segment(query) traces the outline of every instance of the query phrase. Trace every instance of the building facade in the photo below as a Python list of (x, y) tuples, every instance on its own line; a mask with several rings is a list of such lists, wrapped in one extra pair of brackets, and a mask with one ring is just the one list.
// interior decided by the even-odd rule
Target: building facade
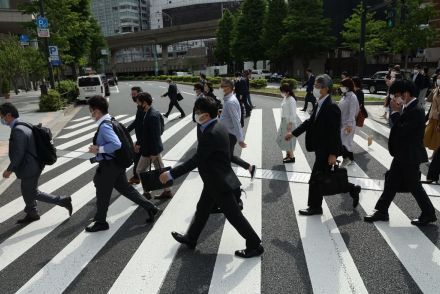
[(30, 15), (25, 15), (20, 11), (18, 10), (18, 6), (23, 3), (31, 1), (21, 0), (0, 0), (0, 36), (3, 34), (19, 34), (24, 33), (23, 23), (26, 23), (32, 20)]

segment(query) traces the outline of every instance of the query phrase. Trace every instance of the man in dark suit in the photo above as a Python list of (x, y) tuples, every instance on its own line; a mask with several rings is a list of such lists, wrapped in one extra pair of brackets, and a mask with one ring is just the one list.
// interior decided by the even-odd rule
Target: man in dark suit
[(418, 97), (420, 93), (420, 92), (425, 86), (425, 78), (420, 65), (416, 65), (413, 72), (412, 79), (415, 85), (415, 90), (414, 97)]
[(219, 206), (226, 218), (231, 224), (246, 241), (246, 249), (236, 251), (235, 255), (244, 258), (248, 258), (261, 255), (264, 251), (261, 245), (261, 240), (241, 212), (234, 194), (240, 188), (241, 184), (231, 167), (231, 158), (228, 132), (222, 124), (217, 122), (217, 107), (216, 103), (212, 98), (208, 98), (196, 100), (196, 118), (198, 125), (197, 136), (198, 134), (198, 142), (197, 151), (195, 155), (184, 163), (161, 175), (160, 180), (164, 183), (179, 177), (197, 168), (204, 184), (203, 190), (199, 201), (197, 205), (196, 213), (187, 233), (184, 235), (174, 232), (172, 234), (176, 241), (186, 245), (193, 250), (197, 243), (198, 238), (206, 223), (212, 210), (215, 206)]
[[(312, 170), (309, 185), (308, 208), (298, 211), (302, 215), (309, 215), (322, 214), (322, 207), (323, 196), (316, 185), (310, 184), (314, 179), (318, 172), (329, 170), (330, 165), (335, 165), (337, 162), (336, 158), (341, 154), (342, 149), (342, 145), (340, 133), (341, 117), (341, 112), (338, 106), (334, 104), (330, 96), (330, 92), (332, 87), (332, 80), (328, 75), (324, 74), (317, 77), (315, 81), (313, 92), (314, 97), (318, 99), (317, 103), (310, 118), (306, 120), (297, 128), (293, 132), (286, 135), (286, 140), (290, 140), (293, 136), (297, 137), (306, 131), (306, 149), (310, 152), (315, 152), (316, 159)], [(361, 187), (349, 184), (344, 192), (349, 192), (353, 200), (354, 209), (358, 204)]]
[(301, 111), (305, 112), (307, 109), (309, 101), (312, 105), (312, 108), (316, 101), (316, 99), (313, 94), (313, 89), (315, 81), (315, 77), (311, 69), (309, 67), (306, 71), (306, 72), (308, 79), (308, 80), (301, 86), (306, 87), (306, 94), (304, 104), (303, 110), (302, 108)]
[(178, 92), (178, 90), (176, 85), (171, 79), (167, 79), (167, 84), (168, 82), (169, 86), (167, 93), (164, 94), (160, 97), (164, 97), (168, 96), (170, 100), (169, 108), (166, 114), (164, 114), (164, 117), (168, 118), (169, 114), (171, 113), (172, 109), (174, 106), (179, 110), (181, 114), (180, 118), (184, 118), (185, 114), (179, 103), (177, 98)]
[(29, 223), (40, 219), (37, 209), (37, 200), (58, 205), (67, 209), (70, 216), (73, 210), (70, 196), (62, 198), (58, 196), (51, 195), (38, 190), (38, 184), (39, 178), (45, 166), (38, 160), (37, 148), (31, 128), (19, 121), (19, 114), (16, 108), (10, 103), (5, 103), (0, 106), (1, 123), (12, 128), (9, 143), (9, 152), (10, 164), (7, 169), (3, 172), (3, 178), (9, 178), (13, 171), (21, 182), (21, 190), (25, 205), (25, 210), (26, 216), (22, 219), (18, 220), (17, 223)]
[(372, 214), (365, 217), (364, 220), (369, 222), (389, 220), (388, 209), (397, 192), (402, 191), (408, 191), (413, 195), (422, 211), (419, 218), (412, 220), (412, 224), (417, 226), (426, 225), (437, 220), (434, 208), (428, 196), (420, 182), (421, 173), (420, 170), (420, 164), (428, 161), (426, 149), (424, 148), (423, 141), (425, 126), (425, 115), (424, 111), (420, 106), (415, 96), (416, 90), (413, 82), (406, 80), (401, 80), (393, 83), (390, 88), (390, 94), (393, 95), (391, 102), (392, 113), (391, 118), (393, 122), (393, 126), (390, 133), (388, 144), (390, 154), (393, 158), (390, 168), (385, 178), (385, 184), (383, 192), (375, 207), (376, 211)]
[[(136, 98), (139, 106), (143, 108), (145, 115), (143, 120), (142, 137), (140, 148), (141, 157), (137, 167), (137, 173), (139, 174), (148, 170), (153, 164), (156, 169), (164, 168), (161, 153), (163, 150), (163, 144), (161, 138), (163, 132), (161, 120), (161, 115), (152, 105), (153, 100), (150, 94), (143, 91), (142, 93), (138, 94)], [(168, 199), (173, 197), (172, 193), (169, 188), (165, 188), (163, 192), (158, 196), (154, 198), (158, 199)], [(152, 198), (150, 191), (144, 191), (144, 196), (148, 199)]]
[[(142, 137), (142, 131), (143, 119), (145, 114), (142, 107), (136, 104), (137, 106), (137, 110), (135, 119), (127, 128), (128, 132), (135, 130), (136, 142), (134, 147), (135, 151), (134, 162), (133, 173), (133, 177), (128, 180), (129, 184), (136, 184), (136, 185), (140, 183), (139, 175), (136, 171), (137, 167), (140, 157), (140, 144)], [(131, 96), (134, 103), (138, 103), (137, 102), (136, 96), (143, 91), (141, 88), (136, 86), (131, 88)]]

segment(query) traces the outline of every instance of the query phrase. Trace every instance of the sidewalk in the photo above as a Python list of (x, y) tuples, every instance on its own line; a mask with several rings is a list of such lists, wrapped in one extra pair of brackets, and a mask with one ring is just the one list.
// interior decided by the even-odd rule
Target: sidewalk
[[(54, 137), (57, 135), (81, 108), (70, 106), (63, 110), (55, 112), (39, 112), (39, 101), (40, 91), (31, 91), (27, 92), (22, 92), (17, 95), (11, 92), (10, 98), (6, 100), (4, 97), (0, 97), (0, 104), (7, 102), (9, 102), (16, 106), (19, 112), (20, 120), (34, 124), (42, 123), (45, 126), (50, 128)], [(8, 149), (10, 132), (10, 128), (2, 125), (0, 126), (0, 194), (15, 178), (15, 176), (11, 176), (11, 178), (6, 180), (1, 177), (1, 175), (7, 167), (9, 163), (8, 153)]]

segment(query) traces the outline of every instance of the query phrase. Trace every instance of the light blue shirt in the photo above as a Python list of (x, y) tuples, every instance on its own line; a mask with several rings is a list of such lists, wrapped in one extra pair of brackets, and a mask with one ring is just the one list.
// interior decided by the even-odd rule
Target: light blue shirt
[(96, 157), (96, 161), (108, 160), (112, 160), (115, 156), (115, 151), (121, 148), (121, 143), (118, 137), (114, 131), (112, 124), (102, 123), (102, 122), (111, 120), (111, 116), (109, 114), (105, 114), (101, 119), (96, 122), (98, 126), (101, 125), (98, 130), (98, 135), (96, 141), (96, 145), (99, 146), (99, 151)]
[(200, 128), (201, 132), (205, 132), (203, 131), (211, 124), (216, 121), (217, 121), (217, 118), (214, 118), (206, 122), (201, 125), (200, 124)]
[(323, 98), (319, 100), (318, 99), (318, 104), (317, 111), (315, 116), (315, 120), (316, 120), (318, 116), (323, 103), (324, 103), (325, 100), (328, 99), (329, 95), (328, 95)]
[(17, 123), (18, 121), (19, 123), (19, 119), (17, 118), (15, 119), (10, 123), (10, 127), (11, 129), (14, 128)]
[(229, 133), (235, 136), (238, 142), (243, 142), (244, 138), (242, 129), (240, 121), (241, 119), (241, 110), (239, 102), (235, 95), (232, 93), (224, 97), (224, 103), (222, 112), (220, 118), (221, 123), (225, 126)]

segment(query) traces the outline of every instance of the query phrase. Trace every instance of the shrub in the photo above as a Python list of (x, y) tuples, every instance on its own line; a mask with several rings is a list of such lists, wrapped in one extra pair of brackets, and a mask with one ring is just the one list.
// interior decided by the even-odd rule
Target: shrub
[(267, 80), (262, 78), (260, 79), (254, 79), (250, 80), (250, 87), (258, 89), (267, 87)]
[(42, 112), (52, 111), (56, 111), (62, 108), (64, 103), (60, 96), (59, 92), (53, 89), (49, 89), (48, 94), (46, 95), (42, 95), (40, 98), (39, 107)]
[(11, 90), (10, 86), (10, 82), (6, 79), (3, 79), (1, 86), (1, 94), (9, 94), (9, 93)]
[(207, 80), (215, 85), (217, 85), (221, 83), (222, 77), (207, 77)]
[(284, 78), (281, 82), (280, 84), (283, 85), (281, 84), (287, 83), (293, 88), (291, 89), (296, 89), (298, 86), (298, 81), (296, 79), (288, 78)]
[(72, 102), (76, 100), (79, 94), (77, 86), (75, 82), (71, 80), (63, 80), (58, 83), (57, 88), (57, 89), (61, 96), (69, 102)]
[(331, 90), (331, 94), (334, 95), (339, 95), (341, 94), (339, 88), (343, 86), (342, 85), (337, 83), (334, 83), (332, 88)]

